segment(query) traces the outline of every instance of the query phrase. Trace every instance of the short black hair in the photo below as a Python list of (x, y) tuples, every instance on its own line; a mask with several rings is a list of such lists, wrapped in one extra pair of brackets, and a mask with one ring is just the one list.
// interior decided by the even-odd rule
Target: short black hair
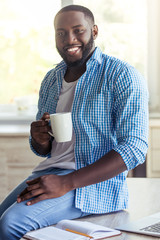
[(55, 17), (56, 20), (56, 16), (60, 14), (61, 13), (69, 11), (77, 11), (82, 12), (85, 16), (86, 17), (90, 19), (93, 24), (94, 24), (94, 16), (92, 12), (87, 8), (83, 6), (79, 5), (68, 5), (59, 10)]

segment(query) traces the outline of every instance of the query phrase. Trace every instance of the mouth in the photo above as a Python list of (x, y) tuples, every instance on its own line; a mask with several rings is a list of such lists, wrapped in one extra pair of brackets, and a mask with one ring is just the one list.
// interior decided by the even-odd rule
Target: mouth
[(79, 54), (79, 53), (81, 50), (82, 46), (68, 46), (64, 48), (64, 49), (68, 55), (73, 56)]

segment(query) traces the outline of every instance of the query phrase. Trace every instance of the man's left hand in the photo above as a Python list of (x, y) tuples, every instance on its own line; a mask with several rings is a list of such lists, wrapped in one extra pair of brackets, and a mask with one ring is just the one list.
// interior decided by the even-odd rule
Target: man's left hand
[(69, 175), (61, 175), (63, 176), (55, 175), (45, 175), (35, 179), (27, 181), (28, 187), (25, 188), (20, 194), (17, 198), (17, 202), (19, 203), (23, 201), (28, 200), (27, 205), (32, 205), (40, 201), (47, 199), (56, 198), (62, 196), (72, 189), (71, 184), (72, 186), (71, 181)]

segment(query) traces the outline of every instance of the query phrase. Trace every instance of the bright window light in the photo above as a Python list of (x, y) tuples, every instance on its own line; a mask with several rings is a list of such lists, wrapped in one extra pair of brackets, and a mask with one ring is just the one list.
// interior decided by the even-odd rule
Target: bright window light
[(147, 0), (94, 0), (90, 1), (82, 0), (74, 0), (74, 3), (86, 6), (93, 12), (95, 16), (95, 20), (99, 28), (99, 35), (96, 41), (97, 45), (107, 54), (117, 57), (128, 62), (139, 70), (146, 78), (147, 60)]
[[(54, 36), (53, 20), (56, 13), (61, 7), (61, 0), (48, 0), (43, 1), (35, 0), (1, 0), (0, 17), (0, 66), (0, 104), (14, 104), (18, 102), (21, 97), (23, 102), (28, 101), (24, 99), (29, 99), (34, 102), (37, 102), (38, 94), (41, 82), (46, 73), (58, 63), (61, 59), (55, 47)], [(146, 0), (94, 0), (90, 1), (82, 0), (74, 0), (73, 3), (86, 6), (93, 11), (97, 23), (99, 27), (99, 35), (95, 43), (106, 53), (125, 60), (136, 67), (143, 75), (146, 75), (147, 35), (147, 13)], [(23, 110), (24, 105), (18, 108)]]
[(51, 0), (40, 1), (38, 0), (1, 0), (0, 17), (0, 66), (1, 64), (0, 73), (0, 104), (10, 104), (15, 103), (15, 99), (26, 96), (31, 96), (31, 99), (35, 99), (35, 96), (38, 96), (39, 87), (42, 80), (47, 71), (52, 68), (58, 61), (59, 56), (56, 50), (54, 42), (54, 37), (53, 20), (56, 13), (60, 8), (61, 4), (60, 0), (55, 1)]

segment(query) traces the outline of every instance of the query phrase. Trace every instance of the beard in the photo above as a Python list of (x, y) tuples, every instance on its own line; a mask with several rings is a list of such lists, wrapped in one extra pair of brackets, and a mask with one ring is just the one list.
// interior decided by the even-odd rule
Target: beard
[(82, 54), (82, 58), (73, 62), (72, 61), (68, 61), (68, 60), (65, 54), (58, 49), (58, 48), (57, 46), (57, 51), (58, 51), (60, 55), (66, 63), (68, 67), (78, 67), (82, 65), (87, 61), (90, 54), (91, 54), (91, 50), (93, 49), (94, 44), (94, 40), (92, 34), (91, 35), (91, 36), (88, 42), (85, 46), (85, 48), (83, 44), (82, 46), (83, 50)]

